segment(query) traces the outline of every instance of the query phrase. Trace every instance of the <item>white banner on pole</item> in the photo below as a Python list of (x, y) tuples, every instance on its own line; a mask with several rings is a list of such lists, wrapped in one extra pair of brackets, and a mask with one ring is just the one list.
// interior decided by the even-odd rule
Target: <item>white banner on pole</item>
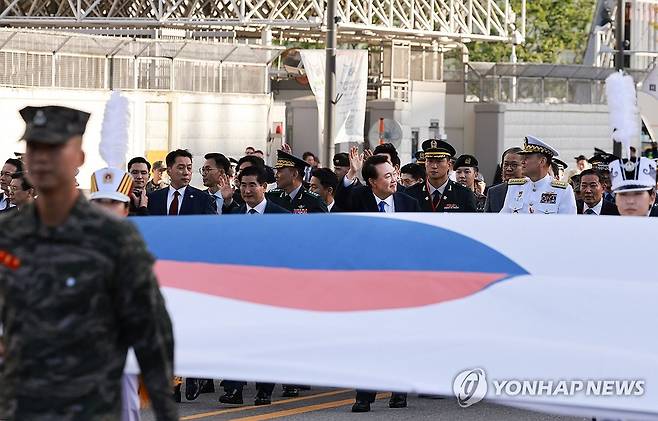
[[(367, 91), (368, 55), (366, 50), (337, 50), (336, 63), (336, 87), (335, 127), (335, 143), (354, 142), (363, 142)], [(326, 54), (324, 50), (300, 50), (301, 55), (305, 70), (318, 107), (318, 121), (320, 133), (323, 133), (324, 117), (324, 107)]]

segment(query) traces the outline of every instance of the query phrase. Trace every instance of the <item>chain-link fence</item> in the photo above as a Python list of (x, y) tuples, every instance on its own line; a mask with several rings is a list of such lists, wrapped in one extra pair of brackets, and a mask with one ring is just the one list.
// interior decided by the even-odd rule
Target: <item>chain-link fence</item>
[(265, 47), (254, 45), (194, 41), (188, 40), (157, 40), (83, 35), (22, 30), (0, 29), (0, 86), (21, 87), (48, 87), (78, 89), (104, 89), (178, 91), (213, 93), (230, 93), (263, 94), (269, 92), (269, 67), (283, 49), (279, 47)]

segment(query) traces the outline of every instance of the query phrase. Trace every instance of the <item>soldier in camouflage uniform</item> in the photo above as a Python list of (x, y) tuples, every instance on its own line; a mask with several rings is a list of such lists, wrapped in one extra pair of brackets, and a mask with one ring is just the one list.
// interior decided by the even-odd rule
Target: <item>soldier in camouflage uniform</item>
[(75, 170), (85, 162), (81, 144), (89, 114), (63, 107), (27, 107), (20, 112), (26, 123), (24, 138), (27, 142), (26, 160), (31, 180), (39, 193), (36, 202), (19, 213), (3, 216), (0, 222), (0, 312), (4, 333), (5, 361), (0, 373), (0, 418), (35, 420), (114, 420), (119, 418), (121, 406), (120, 384), (128, 349), (134, 347), (158, 420), (177, 420), (177, 410), (171, 396), (170, 382), (173, 362), (173, 343), (172, 326), (152, 269), (154, 260), (136, 229), (129, 222), (111, 216), (91, 205), (74, 186)]
[(271, 191), (266, 194), (267, 199), (288, 210), (292, 213), (300, 214), (313, 213), (328, 213), (326, 205), (319, 195), (305, 189), (303, 185), (303, 178), (306, 167), (309, 167), (308, 163), (282, 150), (278, 150), (277, 161), (275, 167), (277, 170), (276, 179), (278, 188)]

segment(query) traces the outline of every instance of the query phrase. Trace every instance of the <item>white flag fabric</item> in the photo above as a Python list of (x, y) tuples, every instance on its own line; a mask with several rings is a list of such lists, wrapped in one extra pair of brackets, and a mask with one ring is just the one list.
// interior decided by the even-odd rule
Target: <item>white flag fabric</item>
[[(335, 137), (335, 143), (352, 142), (363, 142), (367, 93), (368, 55), (366, 50), (337, 50), (336, 57), (336, 87), (335, 125), (334, 129)], [(302, 61), (313, 93), (316, 99), (320, 132), (323, 133), (324, 119), (324, 108), (326, 60), (326, 54), (324, 50), (300, 50)]]
[[(655, 240), (658, 236), (658, 221), (651, 218), (513, 215), (386, 214), (281, 216), (181, 217), (164, 221), (157, 217), (134, 219), (157, 258), (156, 270), (175, 328), (177, 374), (194, 377), (362, 388), (366, 389), (458, 395), (461, 405), (475, 404), (481, 397), (501, 403), (575, 415), (627, 419), (658, 419), (658, 337), (656, 333), (658, 285), (655, 264)], [(310, 232), (318, 239), (314, 246), (303, 240)], [(217, 238), (230, 238), (223, 248)]]

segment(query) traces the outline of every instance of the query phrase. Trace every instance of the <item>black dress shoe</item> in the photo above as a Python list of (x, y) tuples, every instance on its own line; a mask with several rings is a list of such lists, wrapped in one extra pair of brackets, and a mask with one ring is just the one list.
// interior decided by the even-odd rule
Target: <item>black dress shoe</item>
[(351, 411), (357, 413), (371, 412), (370, 411), (370, 402), (366, 401), (360, 401), (358, 399), (352, 407)]
[(299, 395), (299, 390), (297, 387), (293, 386), (284, 386), (283, 388), (283, 392), (282, 396), (285, 397), (298, 397)]
[(188, 401), (192, 401), (198, 398), (201, 391), (201, 379), (186, 378), (185, 396)]
[(173, 396), (173, 398), (176, 403), (180, 403), (182, 401), (181, 392), (181, 385), (179, 384), (174, 387)]
[(441, 399), (445, 399), (444, 397), (440, 395), (424, 394), (419, 394), (418, 397), (422, 399), (433, 399), (437, 400)]
[(389, 407), (392, 408), (403, 408), (407, 407), (407, 395), (405, 394), (397, 393), (393, 393), (389, 401)]
[(258, 393), (254, 402), (254, 405), (259, 406), (266, 405), (270, 405), (271, 403), (271, 395), (267, 393), (263, 392), (258, 392)]
[(219, 401), (220, 403), (229, 404), (243, 404), (243, 400), (242, 391), (238, 390), (231, 390), (233, 391), (228, 391), (223, 395), (219, 397)]
[(201, 393), (215, 393), (215, 390), (214, 383), (213, 379), (201, 379), (202, 385), (200, 394)]

